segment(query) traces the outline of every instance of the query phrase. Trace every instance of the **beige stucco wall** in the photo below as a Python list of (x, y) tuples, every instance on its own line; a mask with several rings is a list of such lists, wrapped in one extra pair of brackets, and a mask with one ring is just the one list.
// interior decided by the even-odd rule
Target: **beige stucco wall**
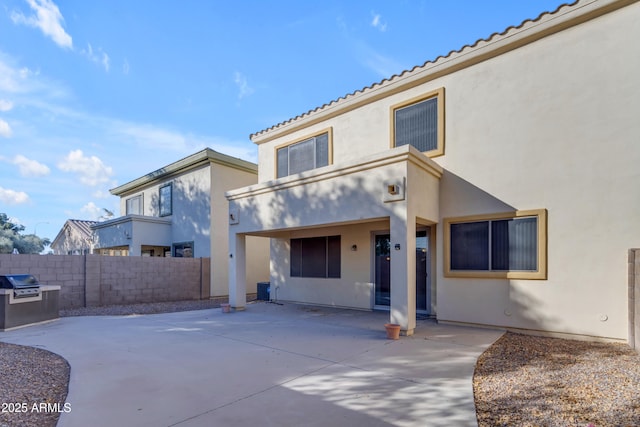
[[(211, 205), (211, 236), (210, 240), (211, 262), (211, 296), (228, 295), (228, 267), (229, 261), (228, 243), (229, 205), (225, 195), (226, 191), (257, 183), (257, 175), (219, 164), (214, 164), (210, 171), (211, 193), (213, 197)], [(248, 293), (257, 293), (257, 282), (269, 281), (269, 238), (249, 237), (247, 244), (247, 269), (246, 284)]]
[[(640, 172), (639, 120), (640, 102), (640, 62), (636, 42), (640, 37), (640, 3), (636, 3), (465, 68), (435, 78), (331, 118), (330, 107), (315, 115), (327, 114), (329, 119), (316, 123), (311, 115), (308, 128), (278, 129), (284, 135), (259, 145), (260, 183), (274, 179), (274, 147), (327, 128), (333, 129), (333, 165), (354, 163), (364, 156), (390, 149), (390, 109), (394, 104), (440, 88), (445, 88), (445, 155), (433, 159), (445, 169), (440, 183), (436, 235), (435, 285), (437, 289), (437, 315), (440, 320), (626, 340), (628, 323), (626, 262), (628, 248), (640, 246), (640, 199), (634, 196)], [(467, 279), (443, 277), (442, 218), (529, 209), (548, 209), (548, 275), (546, 280)], [(282, 226), (315, 225), (318, 213), (304, 211), (289, 224), (267, 216), (259, 221), (280, 221)], [(411, 178), (407, 184), (410, 199), (421, 205), (418, 210), (429, 210), (421, 196), (425, 187)], [(311, 283), (307, 294), (328, 302), (331, 292), (323, 296)], [(368, 184), (377, 172), (373, 170), (363, 177), (363, 193), (369, 194)], [(357, 218), (356, 202), (347, 204), (350, 218)], [(295, 190), (303, 197), (311, 188), (305, 186)], [(283, 242), (271, 246), (277, 252), (285, 249)], [(477, 47), (477, 51), (491, 48), (491, 43)], [(524, 30), (537, 32), (534, 24)], [(350, 263), (343, 253), (343, 266)], [(256, 197), (259, 205), (268, 201)], [(299, 300), (305, 296), (291, 294)], [(342, 200), (336, 199), (337, 210)]]
[(636, 76), (640, 74), (640, 57), (634, 42), (640, 35), (636, 24), (640, 18), (640, 5), (636, 4), (457, 73), (442, 83), (447, 87), (447, 136), (446, 155), (437, 161), (452, 174), (442, 180), (441, 217), (498, 211), (508, 206), (518, 209), (546, 208), (548, 212), (548, 281), (445, 279), (438, 268), (438, 317), (442, 319), (627, 339), (627, 298), (624, 262), (628, 248), (638, 246), (640, 238), (640, 224), (636, 219), (640, 209), (640, 199), (631, 196), (639, 176), (640, 148), (637, 143), (640, 127), (636, 116), (640, 108), (640, 87)]
[[(373, 273), (370, 262), (372, 254), (372, 243), (374, 231), (384, 231), (389, 229), (388, 221), (373, 222), (355, 225), (317, 228), (310, 230), (300, 230), (282, 233), (271, 241), (272, 264), (271, 269), (271, 298), (281, 300), (327, 305), (332, 306), (356, 308), (370, 310), (373, 306)], [(341, 235), (341, 275), (340, 279), (290, 277), (290, 266), (288, 262), (290, 258), (290, 238), (326, 236)], [(350, 248), (354, 245), (358, 246), (355, 252)], [(287, 260), (287, 262), (277, 262), (277, 260)]]

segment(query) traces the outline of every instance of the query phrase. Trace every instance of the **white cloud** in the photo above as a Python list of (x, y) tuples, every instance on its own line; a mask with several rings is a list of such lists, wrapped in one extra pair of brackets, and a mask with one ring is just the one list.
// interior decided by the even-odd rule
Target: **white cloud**
[(13, 103), (9, 101), (1, 99), (0, 100), (0, 111), (4, 112), (9, 111), (13, 108)]
[(102, 190), (96, 190), (92, 195), (93, 197), (101, 199), (106, 199), (112, 196), (108, 191)]
[(69, 49), (73, 48), (72, 37), (67, 33), (63, 27), (64, 19), (58, 7), (50, 0), (26, 0), (30, 7), (35, 13), (35, 15), (25, 16), (22, 12), (14, 11), (11, 14), (11, 19), (16, 24), (22, 24), (40, 29), (44, 35), (51, 38), (58, 46)]
[(238, 87), (239, 91), (238, 95), (238, 99), (241, 99), (254, 93), (254, 89), (248, 85), (247, 80), (245, 76), (239, 72), (235, 72), (234, 77), (234, 81)]
[(7, 138), (11, 137), (12, 133), (11, 127), (10, 126), (7, 122), (2, 119), (0, 119), (0, 137), (4, 137)]
[(86, 204), (79, 210), (83, 213), (88, 215), (91, 219), (92, 220), (96, 220), (102, 215), (103, 211), (103, 209), (99, 207), (92, 202), (90, 202)]
[(85, 157), (81, 150), (72, 150), (58, 165), (59, 169), (66, 172), (73, 172), (78, 174), (81, 182), (86, 185), (93, 186), (103, 183), (109, 182), (110, 177), (113, 173), (112, 168), (107, 166), (97, 156)]
[(372, 12), (372, 20), (370, 25), (382, 32), (385, 32), (387, 28), (387, 23), (385, 22), (383, 23), (381, 19), (381, 15), (376, 13)]
[[(26, 67), (20, 67), (13, 58), (0, 52), (0, 93), (7, 94), (25, 95), (32, 94), (36, 95), (25, 98), (19, 98), (20, 106), (27, 106), (37, 104), (41, 104), (53, 98), (60, 99), (68, 98), (69, 94), (67, 90), (67, 85), (61, 81), (54, 81), (42, 76), (39, 70), (33, 70)], [(13, 108), (13, 103), (9, 101), (5, 102), (9, 102)]]
[(26, 193), (22, 192), (18, 192), (13, 190), (7, 189), (0, 187), (0, 201), (9, 205), (16, 205), (25, 203), (29, 201), (29, 197)]
[(91, 44), (87, 42), (87, 48), (80, 51), (80, 53), (86, 57), (91, 61), (95, 63), (103, 66), (106, 72), (109, 72), (110, 68), (110, 59), (107, 53), (105, 52), (99, 47), (95, 53)]
[(18, 166), (21, 176), (28, 177), (46, 176), (50, 173), (50, 169), (45, 165), (34, 160), (29, 159), (21, 155), (16, 155), (12, 163)]

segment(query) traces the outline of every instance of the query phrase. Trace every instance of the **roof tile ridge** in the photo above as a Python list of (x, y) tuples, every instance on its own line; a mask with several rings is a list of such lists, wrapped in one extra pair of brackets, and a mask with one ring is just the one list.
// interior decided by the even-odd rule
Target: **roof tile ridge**
[(517, 26), (513, 25), (509, 26), (501, 32), (495, 32), (485, 38), (480, 38), (472, 44), (467, 44), (457, 49), (454, 49), (445, 55), (439, 55), (434, 59), (425, 61), (422, 65), (416, 65), (409, 70), (404, 70), (399, 73), (383, 79), (368, 86), (358, 89), (332, 100), (329, 102), (257, 132), (250, 134), (250, 139), (264, 134), (277, 129), (288, 124), (320, 111), (332, 105), (356, 96), (360, 93), (364, 93), (372, 90), (379, 86), (391, 83), (407, 74), (411, 74), (425, 68), (429, 65), (435, 65), (440, 61), (450, 59), (453, 55), (465, 53), (465, 50), (480, 48), (481, 43), (485, 45), (491, 43), (495, 37), (505, 37), (511, 32), (519, 30), (528, 25), (537, 23), (547, 15), (552, 16), (557, 14), (562, 9), (566, 7), (569, 8), (576, 6), (582, 0), (576, 0), (571, 3), (562, 3), (554, 11), (545, 11), (541, 13), (535, 18), (529, 18), (524, 20)]

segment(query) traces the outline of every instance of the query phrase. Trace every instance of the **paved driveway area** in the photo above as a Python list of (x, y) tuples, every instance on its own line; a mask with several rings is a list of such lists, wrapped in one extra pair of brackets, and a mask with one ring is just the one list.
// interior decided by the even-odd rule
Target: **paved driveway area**
[(68, 399), (72, 411), (61, 416), (59, 426), (304, 426), (477, 426), (471, 386), (476, 358), (501, 335), (500, 331), (441, 325), (429, 320), (419, 320), (416, 335), (395, 341), (387, 340), (383, 325), (388, 319), (388, 313), (354, 311), (286, 304), (257, 303), (248, 305), (246, 311), (224, 314), (218, 309), (144, 316), (63, 318), (51, 323), (0, 333), (2, 341), (40, 347), (62, 355), (72, 365)]

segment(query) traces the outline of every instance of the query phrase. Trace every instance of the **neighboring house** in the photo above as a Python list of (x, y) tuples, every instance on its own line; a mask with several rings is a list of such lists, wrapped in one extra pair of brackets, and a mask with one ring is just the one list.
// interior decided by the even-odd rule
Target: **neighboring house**
[(91, 229), (92, 225), (96, 224), (96, 221), (79, 220), (71, 219), (66, 221), (58, 234), (51, 244), (50, 247), (55, 255), (83, 255), (93, 253), (93, 233)]
[[(95, 253), (106, 255), (211, 258), (211, 296), (227, 295), (228, 254), (227, 249), (228, 227), (228, 203), (225, 197), (226, 190), (257, 182), (257, 168), (255, 164), (219, 153), (210, 149), (206, 149), (110, 190), (112, 194), (120, 197), (120, 217), (97, 223), (92, 226), (95, 240)], [(255, 238), (247, 255), (254, 267), (247, 277), (250, 292), (256, 292), (256, 282), (268, 279), (269, 242), (265, 239)]]
[(417, 315), (431, 315), (440, 321), (485, 325), (562, 335), (626, 340), (628, 328), (627, 250), (640, 246), (640, 199), (637, 186), (640, 181), (640, 57), (636, 40), (640, 40), (640, 3), (614, 0), (581, 0), (469, 45), (252, 135), (259, 149), (259, 184), (227, 192), (230, 212), (230, 301), (233, 306), (244, 307), (247, 236), (271, 237), (271, 297), (283, 300), (361, 309), (388, 309), (391, 323), (398, 323), (406, 335), (413, 333)]

